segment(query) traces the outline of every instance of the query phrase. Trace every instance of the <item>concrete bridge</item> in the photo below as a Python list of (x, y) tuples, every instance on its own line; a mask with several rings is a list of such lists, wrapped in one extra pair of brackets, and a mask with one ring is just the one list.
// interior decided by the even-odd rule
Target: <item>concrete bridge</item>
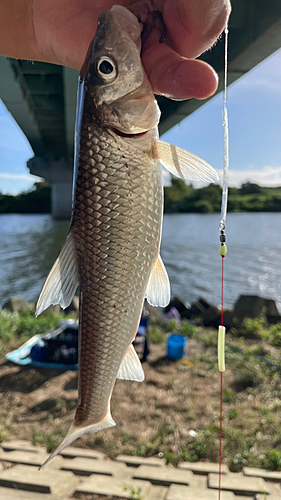
[[(33, 149), (35, 155), (27, 164), (32, 174), (45, 178), (52, 185), (52, 214), (54, 218), (69, 218), (71, 209), (71, 201), (76, 95), (78, 72), (67, 68), (45, 63), (10, 59), (0, 56), (0, 97), (27, 137)], [(233, 11), (230, 18), (229, 31), (229, 65), (228, 84), (232, 83), (281, 47), (281, 0), (232, 0)], [(170, 101), (160, 96), (158, 100), (162, 113), (159, 133), (164, 133), (207, 101), (190, 100), (183, 102)], [(220, 80), (218, 92), (222, 91), (223, 81), (224, 53), (224, 44), (219, 42), (212, 50), (203, 55), (201, 59), (211, 64), (219, 74)]]

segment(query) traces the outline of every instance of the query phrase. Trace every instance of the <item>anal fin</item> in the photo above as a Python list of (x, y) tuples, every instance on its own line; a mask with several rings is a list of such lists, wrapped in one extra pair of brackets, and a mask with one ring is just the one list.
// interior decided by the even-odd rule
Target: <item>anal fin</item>
[(134, 345), (130, 345), (123, 359), (118, 372), (117, 378), (125, 380), (132, 380), (142, 382), (145, 377), (143, 369), (141, 363), (137, 354), (133, 346)]

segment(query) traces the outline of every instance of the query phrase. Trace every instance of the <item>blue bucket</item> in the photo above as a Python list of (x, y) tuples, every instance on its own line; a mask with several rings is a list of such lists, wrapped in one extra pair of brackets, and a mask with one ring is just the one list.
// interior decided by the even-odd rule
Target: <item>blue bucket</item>
[(187, 337), (183, 335), (175, 334), (171, 334), (168, 336), (167, 343), (167, 358), (175, 360), (182, 359), (184, 355), (184, 350), (186, 346), (187, 341)]

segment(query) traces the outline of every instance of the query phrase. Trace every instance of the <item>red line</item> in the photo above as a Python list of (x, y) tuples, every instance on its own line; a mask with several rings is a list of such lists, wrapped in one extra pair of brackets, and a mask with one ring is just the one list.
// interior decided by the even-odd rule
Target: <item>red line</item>
[[(222, 471), (222, 450), (223, 428), (223, 372), (221, 372), (220, 385), (220, 441), (219, 462), (219, 495), (218, 500), (222, 499), (221, 498), (221, 493)], [(224, 313), (223, 315), (224, 309), (224, 256), (222, 256), (222, 293), (221, 314), (221, 324), (223, 327), (224, 317)]]
[(224, 313), (223, 315), (224, 307), (224, 256), (222, 256), (222, 291), (221, 308), (221, 324), (223, 327), (224, 319)]

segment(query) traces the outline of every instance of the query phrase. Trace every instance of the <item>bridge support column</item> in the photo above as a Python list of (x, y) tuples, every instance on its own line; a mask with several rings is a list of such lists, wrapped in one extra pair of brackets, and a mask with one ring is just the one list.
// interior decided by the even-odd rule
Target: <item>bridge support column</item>
[(51, 186), (51, 205), (52, 217), (57, 220), (70, 219), (71, 215), (72, 199), (72, 188), (73, 166), (73, 162), (65, 159), (59, 160), (46, 160), (40, 157), (32, 157), (27, 163), (30, 173), (44, 178)]

